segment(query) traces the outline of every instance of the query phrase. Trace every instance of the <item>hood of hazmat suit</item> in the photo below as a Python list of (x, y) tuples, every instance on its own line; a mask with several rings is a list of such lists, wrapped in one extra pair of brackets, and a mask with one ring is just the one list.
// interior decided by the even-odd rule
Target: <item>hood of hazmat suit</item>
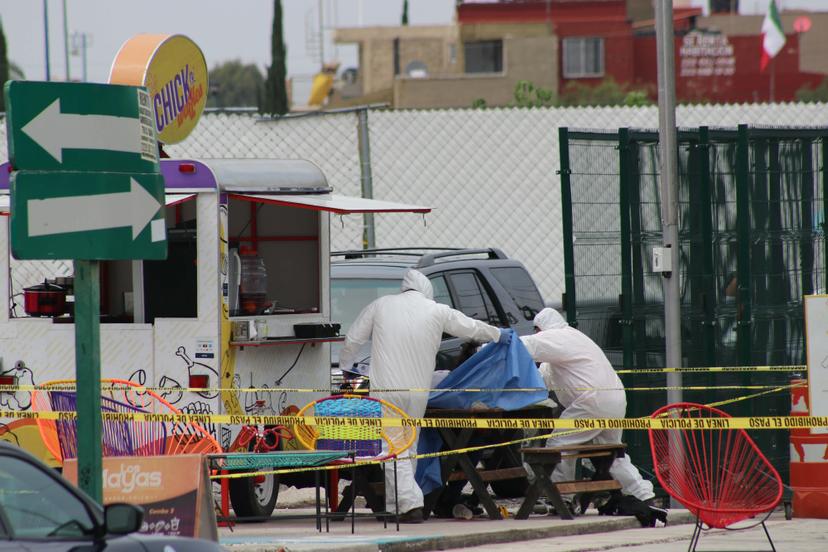
[(545, 371), (551, 377), (556, 395), (564, 408), (575, 407), (584, 411), (586, 417), (624, 417), (626, 408), (626, 396), (620, 379), (601, 349), (587, 336), (578, 330), (569, 326), (560, 314), (555, 309), (545, 308), (535, 316), (534, 323), (541, 331), (532, 335), (522, 336), (521, 339), (535, 361), (549, 364)]
[[(351, 326), (340, 354), (340, 367), (351, 365), (363, 344), (371, 340), (371, 395), (393, 403), (413, 418), (420, 418), (424, 415), (430, 386), (443, 333), (482, 342), (496, 341), (500, 336), (500, 330), (483, 322), (473, 319), (446, 305), (434, 301), (432, 285), (426, 276), (415, 270), (408, 270), (403, 279), (401, 293), (380, 297), (365, 307)], [(413, 472), (406, 474), (408, 461), (399, 465), (399, 499), (401, 513), (422, 505), (422, 493), (414, 481)], [(410, 391), (381, 392), (376, 389), (414, 390)], [(403, 454), (416, 452), (416, 445)]]
[(547, 307), (538, 312), (533, 320), (534, 326), (542, 330), (561, 329), (569, 326), (562, 316), (557, 310)]
[(412, 291), (419, 291), (426, 299), (433, 299), (433, 287), (429, 279), (422, 273), (416, 270), (408, 270), (403, 279), (401, 286), (401, 292)]

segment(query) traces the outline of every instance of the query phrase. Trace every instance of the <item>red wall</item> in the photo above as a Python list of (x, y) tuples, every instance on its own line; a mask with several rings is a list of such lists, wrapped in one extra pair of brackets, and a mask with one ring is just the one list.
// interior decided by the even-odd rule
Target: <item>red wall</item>
[[(605, 38), (605, 76), (597, 79), (564, 79), (561, 75), (559, 92), (571, 81), (587, 84), (598, 84), (606, 77), (612, 77), (615, 81), (645, 88), (655, 100), (657, 92), (656, 40), (654, 34), (635, 36), (627, 17), (625, 0), (568, 1), (555, 0), (548, 4), (542, 0), (526, 0), (500, 3), (462, 4), (456, 9), (459, 24), (535, 23), (548, 21), (561, 39), (574, 36)], [(686, 37), (678, 36), (675, 40), (676, 64), (676, 91), (679, 101), (737, 102), (769, 101), (771, 68), (760, 74), (759, 68), (761, 35), (752, 36), (726, 37), (726, 43), (719, 45), (729, 54), (685, 56), (695, 58), (696, 76), (689, 67), (682, 68), (682, 47)], [(774, 100), (779, 101), (793, 101), (795, 92), (804, 85), (815, 86), (823, 80), (824, 75), (799, 72), (798, 36), (789, 34), (785, 47), (774, 60)], [(685, 29), (699, 10), (695, 9), (676, 11), (676, 29)], [(559, 64), (562, 68), (562, 44), (559, 50)]]
[(561, 0), (555, 0), (549, 3), (547, 12), (547, 2), (541, 0), (531, 1), (500, 3), (460, 4), (457, 9), (457, 19), (460, 24), (491, 23), (540, 22), (551, 20), (558, 22), (572, 20), (594, 20), (613, 19), (620, 21), (627, 21), (625, 0), (612, 1), (608, 0), (566, 2)]
[[(705, 101), (731, 103), (738, 102), (764, 102), (770, 100), (771, 65), (761, 74), (759, 64), (760, 60), (761, 36), (726, 37), (733, 50), (733, 75), (724, 74), (704, 76), (682, 76), (682, 65), (681, 50), (684, 38), (678, 36), (675, 41), (676, 77), (676, 94), (679, 101)], [(788, 35), (786, 45), (773, 61), (775, 101), (792, 101), (796, 91), (804, 85), (814, 86), (822, 81), (823, 75), (800, 72), (798, 40), (796, 35)], [(657, 63), (656, 42), (654, 36), (635, 37), (635, 84), (649, 89), (654, 100), (657, 87)]]

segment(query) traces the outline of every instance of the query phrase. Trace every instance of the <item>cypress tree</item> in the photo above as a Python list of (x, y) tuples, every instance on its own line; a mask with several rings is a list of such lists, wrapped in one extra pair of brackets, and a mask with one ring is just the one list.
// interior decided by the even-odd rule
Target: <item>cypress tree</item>
[(274, 114), (283, 114), (288, 112), (288, 106), (286, 84), (286, 48), (284, 43), (282, 18), (283, 16), (281, 0), (274, 0), (274, 10), (271, 45), (272, 62), (268, 69), (265, 84), (263, 112)]
[[(9, 77), (9, 67), (7, 55), (6, 39), (4, 34), (1, 19), (0, 22), (0, 85), (4, 85)], [(5, 112), (5, 95), (0, 91), (0, 112)]]

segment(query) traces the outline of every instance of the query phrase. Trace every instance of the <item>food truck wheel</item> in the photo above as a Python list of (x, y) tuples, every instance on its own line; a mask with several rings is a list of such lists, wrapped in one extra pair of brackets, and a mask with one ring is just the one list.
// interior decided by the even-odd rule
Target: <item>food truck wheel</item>
[(270, 516), (275, 507), (279, 490), (279, 475), (270, 474), (253, 477), (229, 479), (229, 492), (233, 510), (238, 518), (252, 517), (257, 518), (265, 518)]

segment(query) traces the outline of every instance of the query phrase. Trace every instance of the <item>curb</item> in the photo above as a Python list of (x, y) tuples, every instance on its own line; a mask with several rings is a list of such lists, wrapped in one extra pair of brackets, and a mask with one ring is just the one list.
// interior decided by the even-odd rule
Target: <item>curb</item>
[[(548, 527), (510, 529), (489, 532), (454, 535), (413, 536), (399, 539), (391, 538), (378, 538), (379, 542), (342, 544), (335, 547), (337, 552), (426, 552), (438, 550), (459, 549), (484, 545), (513, 543), (547, 538), (594, 534), (641, 528), (639, 522), (632, 516), (606, 517), (597, 523), (564, 525)], [(325, 552), (331, 550), (331, 543), (285, 544), (274, 543), (223, 545), (231, 552)], [(670, 512), (668, 519), (669, 526), (693, 523), (696, 517), (685, 511)], [(663, 539), (656, 528), (652, 534), (652, 542), (657, 542)], [(583, 552), (595, 549), (585, 543)]]
[[(640, 524), (632, 515), (614, 518), (609, 518), (599, 523), (580, 525), (570, 525), (540, 528), (520, 529), (513, 529), (502, 531), (462, 535), (429, 537), (412, 541), (381, 543), (374, 549), (383, 552), (422, 552), (438, 550), (465, 548), (491, 544), (501, 544), (557, 537), (584, 535), (631, 529), (642, 528)], [(680, 512), (668, 517), (669, 525), (692, 523), (695, 518), (691, 513)], [(584, 551), (593, 550), (595, 547), (585, 546)], [(657, 533), (654, 533), (654, 539), (657, 540)]]

